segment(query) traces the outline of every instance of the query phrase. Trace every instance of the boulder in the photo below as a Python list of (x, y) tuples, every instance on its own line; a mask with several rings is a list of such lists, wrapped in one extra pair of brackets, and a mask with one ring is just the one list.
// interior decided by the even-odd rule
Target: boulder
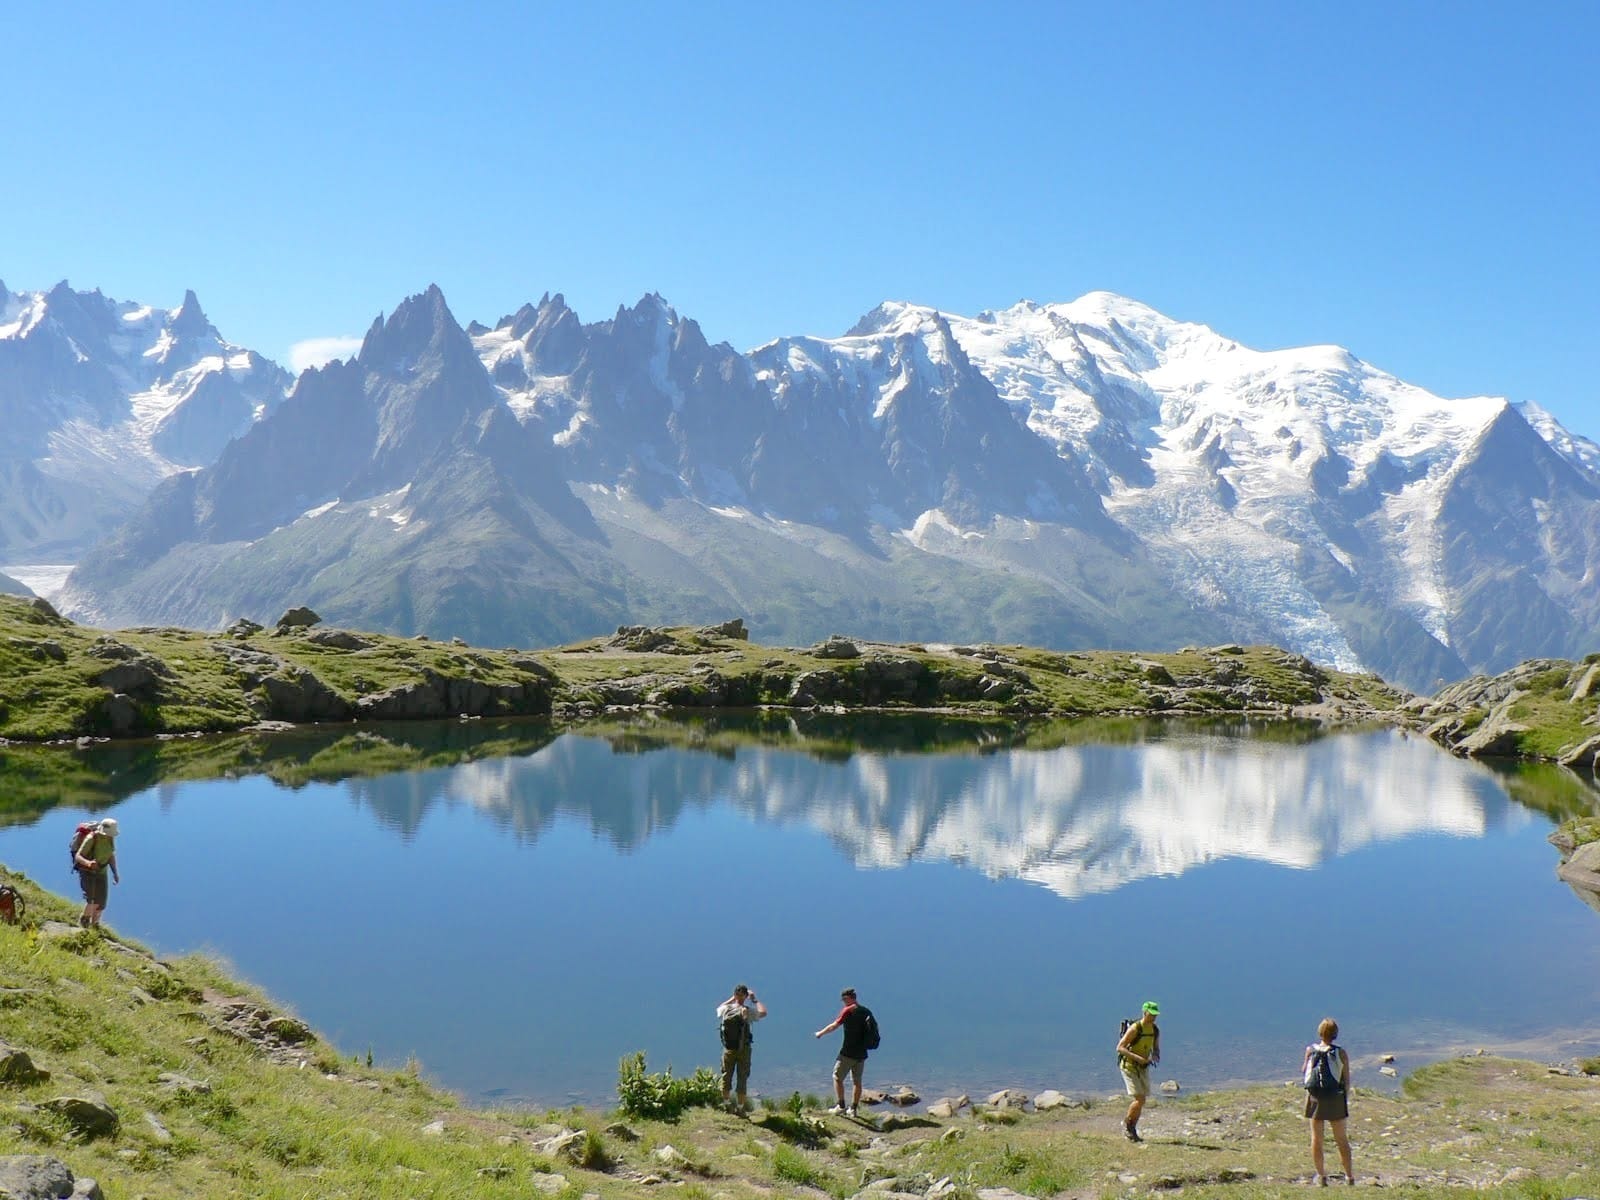
[(642, 653), (676, 648), (676, 643), (672, 636), (664, 631), (645, 626), (620, 626), (607, 644), (609, 648)]
[(64, 1162), (53, 1157), (38, 1155), (0, 1155), (0, 1195), (17, 1200), (64, 1200), (72, 1195), (75, 1184), (74, 1175)]
[(803, 706), (830, 703), (846, 698), (850, 691), (846, 686), (844, 678), (838, 673), (830, 670), (804, 672), (794, 679), (787, 701), (792, 705)]
[(157, 1082), (161, 1089), (181, 1095), (208, 1095), (212, 1093), (212, 1086), (208, 1083), (191, 1078), (175, 1072), (163, 1072), (158, 1077)]
[(1165, 1080), (1160, 1085), (1160, 1089), (1163, 1093), (1170, 1094), (1176, 1094), (1181, 1090), (1179, 1082), (1175, 1080)]
[(1600, 841), (1592, 841), (1576, 847), (1568, 859), (1557, 868), (1557, 875), (1574, 888), (1582, 899), (1593, 907), (1600, 908), (1600, 903), (1595, 902), (1600, 898)]
[(102, 1097), (95, 1093), (83, 1096), (65, 1096), (42, 1102), (38, 1108), (64, 1118), (76, 1134), (88, 1139), (115, 1133), (119, 1124), (118, 1116)]
[(671, 1170), (682, 1171), (691, 1169), (692, 1165), (689, 1159), (685, 1155), (669, 1144), (662, 1146), (655, 1150), (652, 1156), (657, 1163)]
[(1586, 769), (1592, 772), (1596, 772), (1597, 758), (1600, 754), (1600, 734), (1587, 739), (1560, 757), (1559, 761), (1563, 766), (1574, 769)]
[(49, 623), (63, 625), (68, 623), (54, 608), (50, 603), (41, 597), (29, 601), (28, 607), (36, 616)]
[(287, 666), (280, 672), (262, 679), (260, 685), (267, 699), (268, 710), (264, 715), (271, 719), (286, 720), (297, 724), (325, 720), (339, 721), (349, 719), (352, 709), (347, 702), (309, 670), (294, 666)]
[(810, 650), (813, 655), (820, 658), (845, 660), (858, 658), (861, 654), (860, 648), (852, 641), (839, 635), (833, 635)]
[(902, 1085), (886, 1096), (888, 1102), (898, 1106), (905, 1107), (919, 1103), (921, 1098), (914, 1090), (907, 1086)]
[(714, 637), (738, 640), (748, 640), (750, 636), (742, 618), (735, 618), (718, 625), (702, 627), (696, 633), (703, 637)]
[(1038, 1094), (1034, 1100), (1034, 1106), (1037, 1111), (1043, 1112), (1065, 1107), (1069, 1107), (1073, 1104), (1066, 1096), (1057, 1090), (1049, 1089)]
[(1527, 726), (1510, 720), (1501, 710), (1489, 716), (1472, 732), (1455, 744), (1453, 748), (1457, 753), (1472, 757), (1494, 757), (1515, 756), (1519, 751), (1519, 739), (1521, 734), (1527, 731)]
[(36, 1067), (27, 1051), (0, 1042), (0, 1084), (23, 1086), (50, 1079), (50, 1072)]
[(376, 644), (373, 640), (343, 629), (328, 628), (315, 630), (306, 635), (305, 640), (310, 643), (331, 648), (345, 650), (360, 650), (370, 648)]
[(117, 693), (106, 698), (100, 705), (100, 718), (103, 731), (113, 736), (126, 736), (142, 729), (144, 725), (143, 714), (137, 702), (128, 695)]
[(1005, 1089), (989, 1095), (985, 1101), (987, 1107), (999, 1109), (1021, 1109), (1029, 1104), (1030, 1098), (1028, 1094), (1016, 1089)]
[(556, 1195), (565, 1191), (569, 1185), (566, 1176), (556, 1173), (534, 1172), (530, 1173), (529, 1181), (534, 1190), (547, 1195)]
[(320, 616), (308, 607), (300, 606), (286, 611), (277, 621), (277, 632), (281, 634), (294, 629), (310, 628), (322, 622)]
[(241, 617), (227, 626), (222, 632), (224, 636), (239, 639), (247, 638), (263, 632), (264, 627), (260, 624), (246, 618)]

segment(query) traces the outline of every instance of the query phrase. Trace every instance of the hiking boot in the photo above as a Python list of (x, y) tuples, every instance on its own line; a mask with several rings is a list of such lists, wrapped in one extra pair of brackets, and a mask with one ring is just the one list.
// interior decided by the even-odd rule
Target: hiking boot
[(849, 1111), (844, 1105), (836, 1104), (825, 1110), (832, 1115), (846, 1115)]
[(858, 1107), (852, 1104), (847, 1111), (848, 1115), (852, 1118), (859, 1118)]
[(1124, 1130), (1126, 1138), (1131, 1142), (1139, 1143), (1143, 1141), (1142, 1137), (1138, 1134), (1136, 1125), (1129, 1123), (1124, 1123)]

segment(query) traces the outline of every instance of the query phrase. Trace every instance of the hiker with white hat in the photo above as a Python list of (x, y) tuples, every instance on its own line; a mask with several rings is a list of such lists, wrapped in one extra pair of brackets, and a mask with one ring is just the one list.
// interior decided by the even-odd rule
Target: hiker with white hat
[(115, 841), (119, 833), (118, 821), (110, 817), (100, 820), (74, 850), (74, 866), (78, 874), (86, 905), (78, 923), (85, 928), (98, 928), (109, 895), (108, 870), (112, 881), (120, 884)]

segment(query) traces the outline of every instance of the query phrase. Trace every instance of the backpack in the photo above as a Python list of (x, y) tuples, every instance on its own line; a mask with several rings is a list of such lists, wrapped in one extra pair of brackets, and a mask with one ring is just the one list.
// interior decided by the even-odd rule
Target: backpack
[(77, 825), (69, 843), (69, 850), (71, 869), (76, 872), (80, 870), (77, 861), (78, 852), (86, 840), (97, 831), (97, 822), (82, 822)]
[(723, 1048), (732, 1051), (742, 1050), (753, 1039), (750, 1035), (748, 1019), (743, 1010), (739, 1009), (728, 1014), (720, 1020), (720, 1035)]
[(24, 917), (26, 908), (24, 897), (11, 885), (0, 885), (0, 920), (7, 924), (15, 925)]
[(1344, 1090), (1340, 1077), (1341, 1067), (1338, 1048), (1333, 1045), (1325, 1049), (1313, 1048), (1307, 1061), (1304, 1078), (1304, 1087), (1314, 1096), (1338, 1095)]
[(864, 1048), (870, 1051), (879, 1048), (881, 1041), (881, 1036), (879, 1027), (875, 1017), (871, 1011), (863, 1006), (864, 1020), (864, 1037), (863, 1044)]

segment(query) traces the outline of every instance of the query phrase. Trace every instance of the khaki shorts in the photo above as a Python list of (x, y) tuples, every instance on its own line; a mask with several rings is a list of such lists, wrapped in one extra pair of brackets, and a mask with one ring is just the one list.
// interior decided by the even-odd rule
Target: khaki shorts
[(1148, 1097), (1150, 1093), (1149, 1066), (1132, 1063), (1125, 1063), (1120, 1066), (1127, 1094), (1134, 1097)]
[(841, 1054), (836, 1061), (833, 1072), (834, 1080), (838, 1083), (842, 1083), (847, 1074), (851, 1076), (855, 1085), (859, 1087), (863, 1079), (864, 1065), (864, 1060), (847, 1057)]
[(109, 892), (109, 871), (103, 867), (95, 871), (78, 870), (81, 891), (87, 904), (96, 905), (103, 908), (107, 905)]

